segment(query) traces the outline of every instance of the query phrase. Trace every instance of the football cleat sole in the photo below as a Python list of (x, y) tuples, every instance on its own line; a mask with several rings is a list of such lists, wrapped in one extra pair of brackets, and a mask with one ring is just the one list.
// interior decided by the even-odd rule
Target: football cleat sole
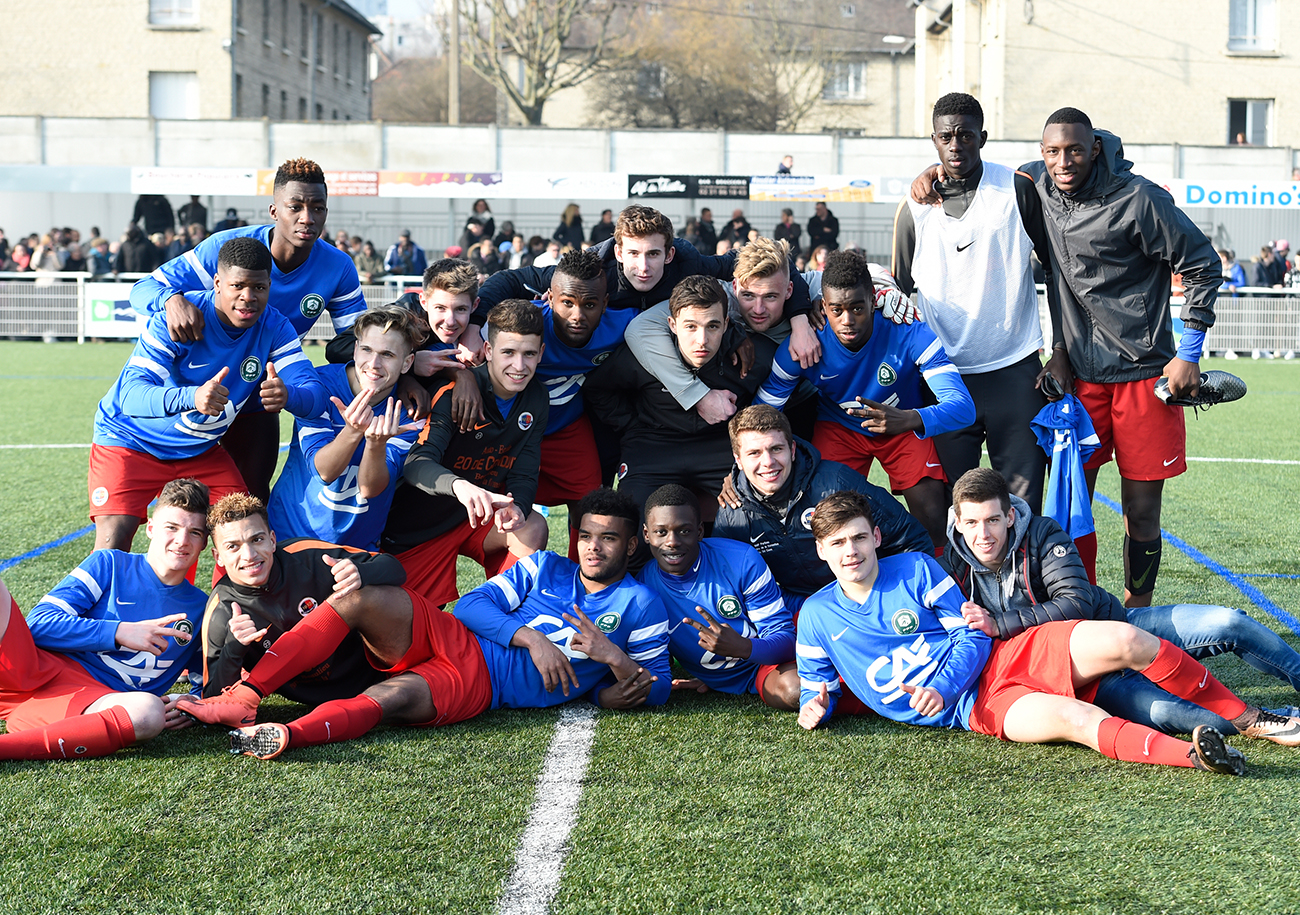
[(288, 728), (284, 724), (274, 723), (264, 724), (233, 729), (229, 732), (230, 740), (230, 754), (235, 755), (247, 755), (263, 760), (270, 760), (278, 757), (288, 748), (290, 737)]

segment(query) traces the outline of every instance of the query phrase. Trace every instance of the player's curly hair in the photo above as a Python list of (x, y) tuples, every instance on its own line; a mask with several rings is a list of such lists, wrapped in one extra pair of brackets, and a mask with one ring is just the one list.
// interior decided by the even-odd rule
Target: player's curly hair
[(982, 503), (997, 499), (1005, 514), (1011, 507), (1009, 489), (1005, 479), (999, 472), (991, 468), (979, 467), (962, 474), (953, 484), (953, 508), (957, 518), (961, 516), (960, 504), (965, 503)]
[(561, 256), (555, 267), (554, 273), (569, 276), (579, 280), (592, 280), (603, 274), (604, 266), (601, 258), (592, 247), (585, 250), (571, 250)]
[(521, 299), (507, 299), (494, 306), (487, 315), (488, 341), (494, 343), (498, 334), (503, 332), (517, 334), (522, 336), (535, 335), (541, 337), (544, 331), (544, 322), (542, 310), (529, 301)]
[(208, 527), (214, 533), (219, 525), (238, 522), (251, 517), (260, 517), (269, 526), (269, 516), (263, 501), (248, 493), (230, 493), (220, 499), (208, 512)]
[(711, 277), (698, 275), (683, 278), (673, 289), (669, 301), (670, 312), (674, 320), (684, 308), (709, 308), (721, 304), (724, 318), (727, 311), (727, 296), (719, 282)]
[(279, 166), (276, 172), (273, 184), (273, 194), (291, 182), (296, 182), (325, 185), (326, 181), (324, 173), (320, 166), (314, 161), (306, 158), (295, 158), (287, 160)]
[(634, 534), (638, 529), (641, 519), (639, 508), (631, 497), (623, 492), (603, 486), (590, 492), (580, 500), (573, 513), (580, 525), (581, 519), (587, 515), (596, 515), (620, 518), (628, 521), (629, 533)]
[(156, 508), (176, 507), (186, 512), (208, 515), (210, 497), (209, 488), (199, 480), (192, 478), (180, 478), (168, 482), (163, 488), (157, 499)]
[(848, 250), (837, 250), (827, 254), (822, 275), (822, 288), (830, 287), (838, 289), (852, 289), (862, 284), (870, 295), (874, 290), (868, 263), (865, 257), (856, 251)]
[(459, 258), (442, 258), (431, 263), (423, 273), (423, 288), (426, 293), (437, 289), (456, 295), (468, 293), (472, 299), (477, 298), (479, 288), (478, 273), (467, 260)]
[(1095, 130), (1089, 117), (1079, 109), (1071, 107), (1063, 107), (1052, 113), (1045, 122), (1045, 126), (1068, 124), (1081, 124), (1091, 131)]
[(817, 540), (824, 539), (856, 518), (864, 518), (873, 529), (876, 525), (871, 505), (865, 496), (858, 492), (850, 490), (841, 490), (825, 497), (815, 506), (811, 520), (811, 530)]
[(218, 269), (233, 267), (247, 270), (272, 272), (272, 257), (267, 247), (259, 239), (249, 236), (238, 236), (225, 242), (219, 250), (218, 259)]
[(416, 350), (428, 337), (429, 327), (422, 317), (412, 310), (396, 305), (372, 307), (357, 317), (352, 329), (355, 336), (359, 339), (363, 331), (370, 328), (378, 328), (382, 334), (395, 330), (406, 342), (410, 351)]
[(940, 97), (936, 102), (933, 109), (932, 121), (944, 116), (972, 116), (977, 118), (982, 128), (984, 121), (984, 113), (978, 100), (970, 94), (958, 92), (953, 92)]
[(660, 507), (674, 507), (683, 506), (691, 509), (698, 524), (701, 517), (701, 512), (698, 498), (691, 490), (679, 484), (673, 483), (659, 487), (648, 497), (645, 506), (645, 516), (648, 517), (652, 509)]
[(794, 437), (791, 424), (785, 414), (768, 405), (756, 404), (745, 408), (732, 417), (728, 424), (728, 430), (733, 454), (739, 454), (739, 436), (746, 432), (760, 432), (779, 431), (783, 433), (788, 442), (793, 445)]
[(671, 220), (657, 209), (637, 204), (627, 206), (621, 211), (615, 223), (614, 238), (616, 244), (621, 245), (625, 237), (642, 238), (658, 234), (663, 236), (666, 247), (673, 244), (673, 230)]
[(738, 286), (745, 286), (752, 281), (764, 279), (780, 274), (789, 277), (789, 244), (784, 240), (777, 241), (770, 238), (760, 236), (739, 249), (734, 265), (733, 277)]

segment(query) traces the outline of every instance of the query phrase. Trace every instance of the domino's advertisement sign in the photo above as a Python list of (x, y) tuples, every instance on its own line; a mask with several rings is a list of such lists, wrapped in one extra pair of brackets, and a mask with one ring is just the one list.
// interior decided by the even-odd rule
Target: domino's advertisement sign
[(1212, 181), (1172, 180), (1162, 183), (1163, 187), (1170, 192), (1178, 206), (1185, 209), (1197, 207), (1251, 209), (1300, 209), (1300, 182), (1278, 181), (1219, 180)]
[(85, 337), (91, 338), (135, 339), (147, 326), (147, 319), (133, 310), (129, 301), (130, 283), (91, 283), (85, 283), (84, 309)]

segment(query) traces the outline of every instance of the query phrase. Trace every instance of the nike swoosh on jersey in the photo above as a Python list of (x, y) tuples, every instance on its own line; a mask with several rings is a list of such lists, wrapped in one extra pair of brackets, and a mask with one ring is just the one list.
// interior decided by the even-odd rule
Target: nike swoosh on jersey
[(819, 376), (819, 380), (823, 381), (839, 377), (839, 372), (834, 374), (822, 374)]
[(959, 245), (957, 247), (957, 252), (961, 252), (965, 250), (975, 243), (973, 242), (968, 242), (965, 246)]
[(925, 466), (928, 468), (935, 468), (941, 466), (939, 463), (934, 463), (926, 462)]
[(205, 363), (197, 364), (190, 362), (187, 367), (190, 369), (196, 369), (206, 367), (212, 363)]
[(845, 627), (839, 634), (832, 636), (832, 641), (838, 641), (849, 629), (849, 627)]
[(493, 423), (489, 422), (481, 423), (475, 426), (473, 431), (478, 431), (491, 425)]
[(539, 589), (541, 593), (545, 596), (558, 600), (564, 600), (559, 595), (551, 592), (545, 589)]
[(1174, 458), (1163, 462), (1163, 466), (1169, 466), (1178, 460), (1177, 456)]
[(122, 605), (133, 605), (137, 602), (131, 601), (117, 600), (117, 604)]

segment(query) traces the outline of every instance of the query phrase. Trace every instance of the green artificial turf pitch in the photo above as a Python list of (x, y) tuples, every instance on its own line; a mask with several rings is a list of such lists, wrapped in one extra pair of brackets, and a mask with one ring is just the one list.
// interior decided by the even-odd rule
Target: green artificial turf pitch
[[(751, 698), (691, 694), (659, 710), (599, 714), (592, 758), (553, 912), (696, 913), (1300, 911), (1292, 873), (1300, 826), (1300, 751), (1233, 737), (1251, 760), (1244, 780), (1115, 762), (1076, 746), (1014, 746), (973, 734), (909, 728), (871, 719), (843, 720), (812, 734)], [(354, 743), (306, 749), (274, 764), (227, 756), (220, 730), (190, 728), (105, 759), (60, 763), (0, 763), (0, 913), (492, 912), (525, 824), (557, 713), (510, 711), (446, 729), (381, 729)], [(1297, 465), (1195, 462), (1166, 488), (1163, 528), (1249, 583), (1282, 610), (1300, 615), (1300, 581), (1298, 575)], [(128, 357), (129, 345), (0, 342), (0, 444), (88, 444), (95, 405)], [(1242, 459), (1300, 460), (1300, 367), (1293, 363), (1212, 360), (1205, 365), (1243, 375), (1251, 388), (1247, 399), (1188, 419), (1189, 456)], [(0, 563), (87, 526), (86, 448), (24, 450), (0, 448)], [(1287, 632), (1227, 581), (1167, 543), (1156, 600), (1231, 604)], [(88, 534), (0, 573), (24, 609), (83, 558), (93, 542)], [(1210, 661), (1213, 672), (1249, 701), (1268, 706), (1298, 703), (1296, 693), (1230, 657)], [(1119, 516), (1097, 504), (1100, 583), (1114, 590), (1122, 584)], [(266, 718), (289, 720), (303, 709), (275, 698), (264, 706)], [(1098, 491), (1119, 499), (1113, 464), (1103, 472)], [(563, 510), (552, 518), (552, 547), (564, 548)], [(476, 568), (462, 566), (462, 590), (482, 580)]]

